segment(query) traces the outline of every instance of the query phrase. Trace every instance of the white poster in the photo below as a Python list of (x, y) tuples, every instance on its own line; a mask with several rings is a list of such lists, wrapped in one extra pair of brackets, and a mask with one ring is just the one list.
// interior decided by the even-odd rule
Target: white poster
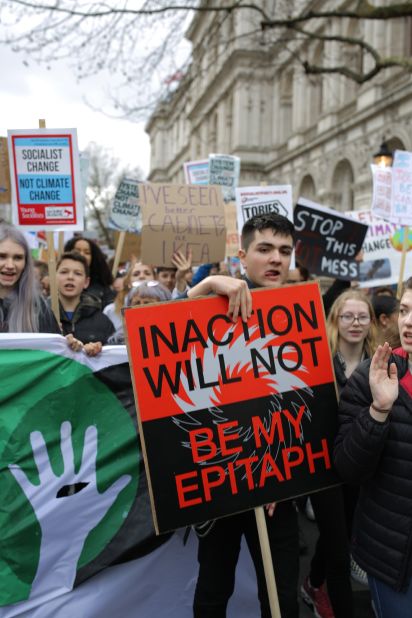
[(113, 200), (109, 216), (108, 227), (115, 230), (136, 233), (141, 231), (142, 224), (140, 203), (139, 202), (139, 184), (137, 180), (129, 178), (124, 178), (120, 183)]
[(408, 232), (408, 241), (405, 268), (405, 273), (412, 273), (412, 231), (376, 216), (369, 210), (363, 211), (350, 211), (346, 213), (354, 219), (370, 225), (363, 246), (363, 260), (360, 264), (360, 287), (366, 288), (397, 284), (398, 282), (404, 234)]
[(238, 229), (241, 231), (245, 222), (254, 216), (264, 214), (276, 213), (285, 216), (293, 223), (292, 185), (273, 185), (271, 186), (264, 186), (242, 187), (236, 189), (236, 201)]
[(202, 160), (186, 162), (183, 164), (184, 168), (185, 180), (186, 184), (199, 184), (203, 185), (208, 184), (209, 178), (209, 162), (207, 158), (206, 160)]
[(220, 154), (209, 154), (209, 179), (208, 183), (212, 185), (218, 185), (222, 187), (222, 192), (225, 202), (231, 201), (235, 200), (235, 190), (239, 183), (240, 169), (240, 158), (235, 156)]
[(12, 191), (12, 209), (13, 223), (28, 230), (60, 230), (83, 231), (83, 204), (82, 185), (76, 129), (39, 129), (35, 130), (8, 130), (8, 144)]

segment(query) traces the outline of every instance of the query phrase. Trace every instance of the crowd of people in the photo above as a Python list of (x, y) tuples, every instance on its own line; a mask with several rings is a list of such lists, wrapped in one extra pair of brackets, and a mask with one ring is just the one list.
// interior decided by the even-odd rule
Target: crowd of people
[[(355, 615), (351, 581), (351, 567), (359, 573), (371, 591), (373, 610), (378, 618), (408, 618), (412, 615), (412, 427), (412, 278), (407, 280), (399, 302), (390, 286), (368, 294), (345, 281), (335, 281), (323, 296), (327, 325), (327, 330), (339, 396), (339, 424), (334, 453), (334, 464), (342, 482), (339, 486), (313, 494), (310, 498), (319, 534), (311, 564), (300, 591), (302, 598), (319, 618), (350, 618)], [(239, 317), (246, 322), (252, 313), (252, 288), (270, 288), (307, 281), (311, 276), (302, 265), (290, 270), (295, 238), (293, 224), (280, 215), (259, 215), (246, 222), (242, 231), (239, 255), (245, 274), (239, 277), (231, 277), (226, 263), (209, 264), (193, 269), (190, 256), (177, 252), (172, 258), (173, 267), (142, 264), (137, 258), (123, 265), (114, 279), (104, 255), (96, 242), (77, 235), (67, 242), (57, 262), (56, 275), (60, 315), (58, 321), (51, 310), (49, 277), (46, 264), (33, 260), (24, 234), (8, 223), (0, 223), (0, 326), (2, 332), (62, 333), (72, 349), (96, 356), (105, 344), (124, 344), (122, 308), (213, 294), (225, 296), (228, 302), (227, 314), (235, 323)], [(265, 618), (271, 615), (254, 513), (250, 511), (213, 521), (199, 533), (199, 569), (194, 601), (194, 618), (223, 618), (233, 590), (241, 540), (244, 535), (255, 567), (261, 616)], [(266, 506), (266, 519), (282, 618), (298, 617), (299, 535), (296, 501), (288, 500)]]

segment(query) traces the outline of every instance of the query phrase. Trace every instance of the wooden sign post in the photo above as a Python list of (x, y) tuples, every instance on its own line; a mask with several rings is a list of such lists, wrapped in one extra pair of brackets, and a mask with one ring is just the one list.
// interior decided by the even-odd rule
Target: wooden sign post
[(264, 511), (264, 507), (258, 507), (254, 509), (255, 513), (257, 527), (262, 558), (268, 595), (272, 618), (281, 618), (278, 595), (277, 590), (272, 558)]
[[(60, 323), (60, 316), (58, 296), (56, 273), (56, 261), (54, 243), (54, 237), (53, 232), (47, 231), (46, 236), (48, 252), (48, 263), (50, 287), (51, 307), (59, 325)], [(39, 128), (46, 128), (46, 123), (45, 119), (39, 119)]]
[(401, 259), (399, 275), (397, 290), (397, 297), (399, 301), (402, 295), (404, 276), (405, 268), (406, 256), (408, 245), (410, 228), (407, 226), (402, 226), (402, 230), (403, 238)]
[(122, 253), (125, 239), (126, 232), (122, 230), (119, 234), (116, 246), (115, 255), (113, 264), (112, 273), (113, 278), (115, 278), (117, 273)]

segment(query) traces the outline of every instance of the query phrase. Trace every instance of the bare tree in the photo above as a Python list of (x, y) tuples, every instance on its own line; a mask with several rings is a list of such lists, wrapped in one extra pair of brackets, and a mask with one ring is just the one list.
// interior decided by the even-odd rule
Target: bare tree
[[(79, 79), (105, 71), (109, 75), (115, 95), (112, 100), (119, 113), (136, 118), (147, 116), (161, 100), (167, 99), (183, 78), (190, 81), (199, 76), (199, 67), (190, 72), (191, 52), (190, 46), (183, 36), (195, 13), (219, 16), (203, 40), (203, 49), (212, 44), (216, 29), (235, 12), (246, 11), (251, 29), (238, 35), (246, 41), (259, 38), (260, 50), (273, 60), (270, 50), (281, 41), (293, 60), (301, 64), (306, 74), (339, 74), (360, 84), (368, 81), (387, 68), (399, 67), (407, 71), (412, 71), (412, 60), (408, 53), (392, 55), (384, 49), (378, 49), (365, 39), (360, 28), (356, 36), (340, 24), (373, 22), (408, 18), (412, 16), (412, 3), (387, 1), (385, 6), (376, 6), (368, 0), (359, 0), (351, 2), (290, 0), (243, 0), (109, 0), (105, 2), (85, 0), (3, 0), (0, 4), (0, 41), (11, 45), (13, 50), (26, 53), (27, 62), (38, 61), (48, 63), (58, 60), (67, 60), (73, 63)], [(314, 61), (309, 47), (313, 41), (340, 46), (344, 53)], [(345, 60), (349, 56), (358, 56), (362, 61), (347, 64)]]
[(91, 142), (86, 148), (82, 154), (88, 162), (88, 181), (86, 191), (85, 214), (87, 227), (92, 228), (97, 228), (99, 234), (110, 248), (113, 248), (113, 240), (110, 231), (107, 227), (107, 223), (110, 206), (116, 191), (121, 180), (126, 177), (134, 178), (139, 180), (143, 178), (143, 172), (138, 168), (134, 168), (123, 165), (120, 160), (113, 156), (110, 150), (105, 148), (98, 144)]

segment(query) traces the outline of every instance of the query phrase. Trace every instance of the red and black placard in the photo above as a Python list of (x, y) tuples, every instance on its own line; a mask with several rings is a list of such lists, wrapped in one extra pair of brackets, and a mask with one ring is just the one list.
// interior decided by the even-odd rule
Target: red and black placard
[(331, 465), (331, 450), (336, 428), (337, 404), (333, 370), (326, 334), (322, 301), (317, 283), (253, 291), (253, 315), (246, 324), (240, 320), (234, 325), (226, 315), (228, 299), (217, 297), (179, 301), (129, 309), (124, 312), (138, 415), (151, 491), (153, 513), (157, 531), (162, 532), (318, 490), (338, 483)]

